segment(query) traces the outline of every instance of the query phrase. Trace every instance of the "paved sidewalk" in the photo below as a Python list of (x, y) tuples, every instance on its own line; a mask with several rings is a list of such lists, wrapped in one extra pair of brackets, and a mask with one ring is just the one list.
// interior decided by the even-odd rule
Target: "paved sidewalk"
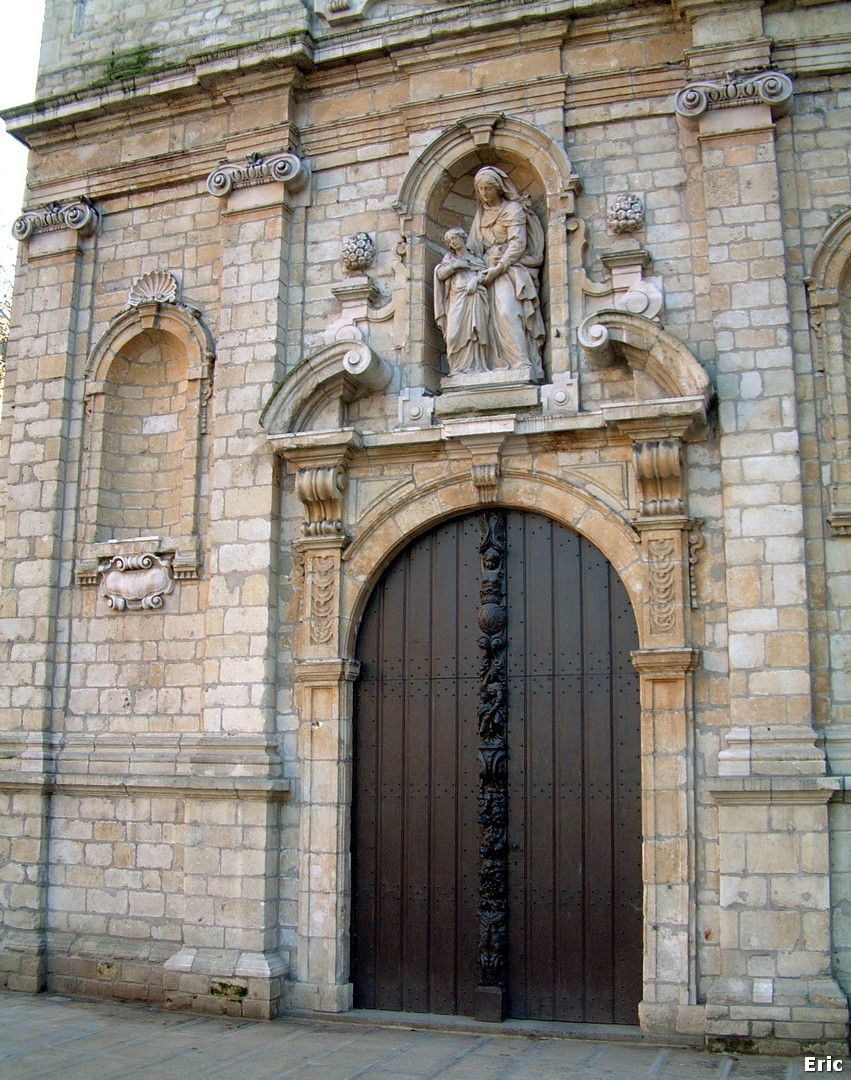
[(0, 1080), (195, 1080), (230, 1077), (240, 1080), (358, 1080), (369, 1076), (383, 1080), (697, 1080), (797, 1080), (804, 1077), (803, 1060), (710, 1054), (697, 1050), (629, 1041), (598, 1041), (517, 1034), (384, 1027), (361, 1017), (360, 1022), (283, 1018), (267, 1023), (163, 1011), (143, 1005), (48, 995), (33, 996), (0, 992)]

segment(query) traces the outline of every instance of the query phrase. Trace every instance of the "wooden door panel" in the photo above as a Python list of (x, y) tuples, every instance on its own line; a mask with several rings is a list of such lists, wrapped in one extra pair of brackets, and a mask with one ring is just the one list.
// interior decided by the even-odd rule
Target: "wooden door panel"
[[(624, 587), (599, 551), (568, 529), (538, 515), (506, 511), (507, 559), (509, 822), (508, 1004), (510, 1016), (544, 1019), (634, 1024), (641, 987), (641, 921), (639, 724), (637, 682), (628, 654), (637, 644), (634, 618)], [(446, 523), (409, 546), (388, 569), (368, 603), (357, 645), (363, 671), (356, 691), (352, 975), (358, 1007), (473, 1015), (478, 981), (479, 830), (477, 823), (479, 527), (477, 514)]]

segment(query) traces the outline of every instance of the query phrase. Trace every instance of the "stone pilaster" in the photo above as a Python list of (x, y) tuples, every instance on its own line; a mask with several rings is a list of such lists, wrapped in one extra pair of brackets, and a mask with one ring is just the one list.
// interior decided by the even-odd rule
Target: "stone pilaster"
[(8, 801), (0, 847), (4, 881), (13, 882), (11, 904), (0, 905), (0, 983), (34, 992), (44, 988), (49, 833), (48, 800), (44, 788), (57, 694), (64, 692), (56, 673), (59, 643), (60, 565), (64, 545), (72, 538), (72, 516), (66, 513), (66, 487), (72, 455), (74, 381), (77, 346), (77, 315), (84, 292), (86, 240), (97, 224), (97, 213), (81, 199), (21, 216), (15, 233), (25, 246), (21, 265), (17, 330), (9, 344), (4, 456), (8, 455), (5, 500), (5, 541), (0, 590), (0, 755), (4, 760), (2, 799)]
[(207, 640), (203, 729), (224, 734), (272, 731), (274, 727), (277, 569), (276, 562), (279, 485), (275, 458), (267, 449), (258, 421), (268, 389), (281, 378), (287, 292), (291, 265), (290, 245), (293, 210), (290, 199), (291, 179), (302, 178), (299, 159), (290, 153), (267, 158), (252, 154), (243, 165), (221, 166), (208, 179), (208, 190), (222, 199), (222, 235), (221, 320), (210, 422), (211, 448), (209, 573), (210, 585), (206, 627)]
[[(707, 1038), (712, 1044), (794, 1050), (803, 1043), (835, 1049), (844, 1035), (848, 1008), (831, 972), (827, 799), (824, 756), (813, 731), (807, 576), (795, 373), (774, 123), (790, 109), (793, 84), (784, 73), (770, 70), (770, 43), (762, 31), (761, 4), (714, 8), (687, 0), (681, 6), (691, 19), (694, 47), (688, 54), (693, 80), (677, 97), (676, 109), (684, 124), (697, 130), (703, 169), (711, 295), (716, 336), (728, 634), (730, 726), (720, 757), (718, 782), (721, 916), (721, 974), (707, 994)], [(735, 74), (728, 74), (731, 55), (740, 61)]]
[(718, 807), (720, 848), (721, 972), (711, 987), (707, 1002), (707, 1040), (713, 1047), (758, 1047), (795, 1055), (803, 1044), (824, 1053), (842, 1054), (847, 1051), (848, 1001), (832, 974), (828, 803), (841, 781), (837, 778), (789, 777), (716, 780), (713, 797)]

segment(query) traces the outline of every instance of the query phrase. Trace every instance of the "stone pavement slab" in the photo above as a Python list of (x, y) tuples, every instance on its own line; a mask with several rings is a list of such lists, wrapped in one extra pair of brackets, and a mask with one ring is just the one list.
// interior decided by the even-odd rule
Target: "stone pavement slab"
[[(556, 1025), (529, 1033), (510, 1025), (502, 1032), (484, 1024), (481, 1031), (412, 1027), (413, 1021), (386, 1027), (376, 1016), (359, 1015), (356, 1020), (283, 1017), (269, 1023), (171, 1012), (135, 1003), (0, 992), (0, 1080), (197, 1080), (224, 1077), (246, 1080), (358, 1080), (369, 1077), (378, 1080), (806, 1080), (803, 1059), (708, 1054), (701, 1050), (626, 1038), (622, 1030), (600, 1029), (600, 1039), (564, 1037)], [(851, 1073), (851, 1057), (843, 1064)]]

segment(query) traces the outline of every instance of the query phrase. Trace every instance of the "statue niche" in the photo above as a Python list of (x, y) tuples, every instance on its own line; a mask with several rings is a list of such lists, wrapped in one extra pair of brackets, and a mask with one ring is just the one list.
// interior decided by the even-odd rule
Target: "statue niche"
[(544, 322), (541, 311), (540, 274), (544, 262), (545, 234), (528, 196), (523, 194), (504, 170), (496, 165), (485, 165), (476, 171), (473, 184), (477, 204), (468, 235), (461, 227), (452, 227), (443, 235), (448, 250), (434, 270), (434, 317), (445, 341), (449, 374), (442, 380), (445, 390), (489, 383), (539, 382), (543, 376)]

